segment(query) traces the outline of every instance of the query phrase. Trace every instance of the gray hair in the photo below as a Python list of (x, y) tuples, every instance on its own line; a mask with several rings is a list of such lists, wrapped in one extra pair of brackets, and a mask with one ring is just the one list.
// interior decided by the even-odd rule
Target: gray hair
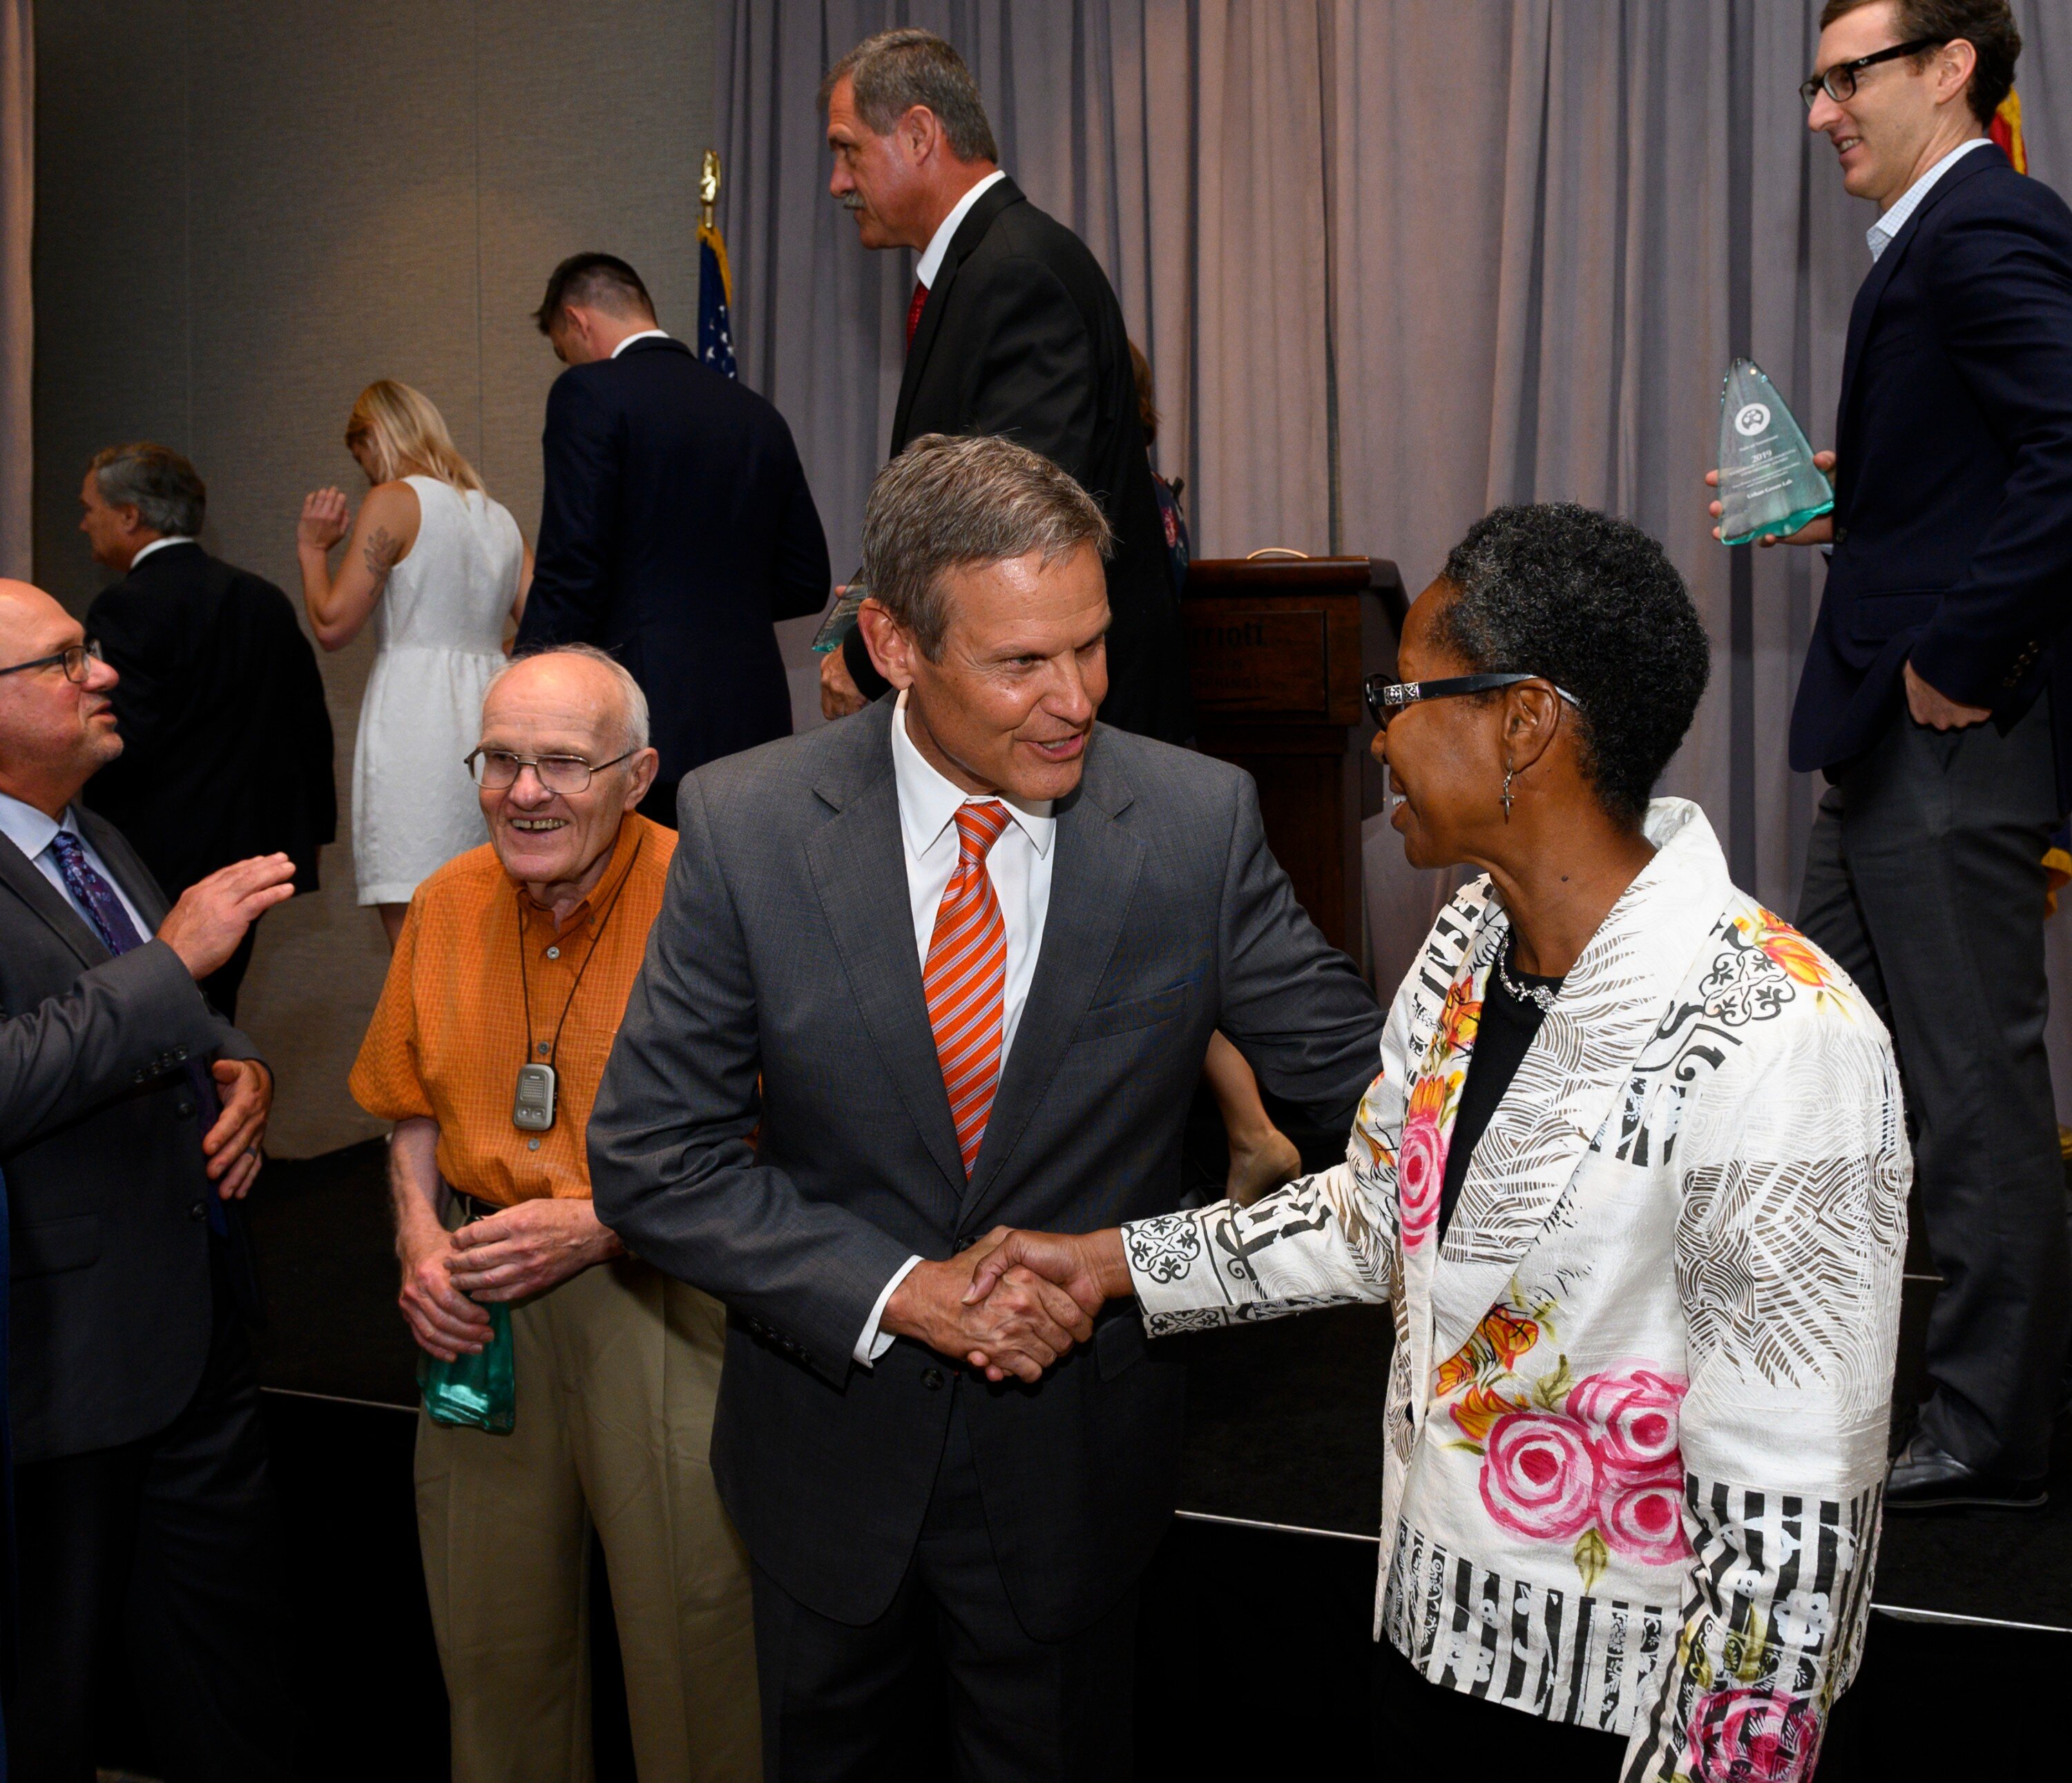
[(205, 484), (188, 459), (167, 447), (151, 442), (137, 442), (106, 447), (95, 455), (89, 464), (102, 500), (112, 507), (135, 506), (143, 524), (162, 533), (191, 537), (199, 534), (204, 521), (207, 494)]
[(828, 69), (820, 89), (819, 106), (825, 112), (836, 84), (845, 76), (851, 80), (856, 109), (875, 134), (888, 135), (906, 112), (918, 105), (935, 115), (954, 154), (961, 161), (998, 161), (998, 150), (973, 76), (954, 47), (941, 37), (919, 27), (900, 27), (878, 33), (855, 47)]
[(551, 657), (574, 657), (600, 663), (607, 669), (618, 688), (621, 700), (620, 739), (622, 748), (629, 752), (648, 747), (650, 738), (650, 712), (645, 694), (631, 673), (607, 652), (590, 644), (574, 643), (545, 646), (513, 657), (497, 670), (484, 689), (484, 703), (500, 681), (519, 666)]
[(1040, 550), (1045, 567), (1083, 546), (1092, 546), (1104, 560), (1113, 554), (1113, 533), (1097, 504), (1067, 473), (1045, 458), (1001, 436), (921, 436), (878, 474), (868, 500), (864, 520), (860, 577), (871, 596), (913, 636), (928, 660), (936, 661), (951, 618), (942, 579), (952, 569), (1009, 561)]

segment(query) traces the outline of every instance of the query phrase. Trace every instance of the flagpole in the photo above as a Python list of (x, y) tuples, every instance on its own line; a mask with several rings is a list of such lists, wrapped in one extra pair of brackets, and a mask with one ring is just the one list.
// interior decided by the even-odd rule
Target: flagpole
[(709, 148), (704, 153), (699, 184), (700, 205), (700, 223), (701, 229), (709, 231), (714, 227), (715, 208), (721, 181), (721, 163), (717, 150)]

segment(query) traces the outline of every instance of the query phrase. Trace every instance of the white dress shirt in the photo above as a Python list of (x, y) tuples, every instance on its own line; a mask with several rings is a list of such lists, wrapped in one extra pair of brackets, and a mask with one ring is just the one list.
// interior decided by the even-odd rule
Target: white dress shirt
[(1987, 144), (1990, 138), (1982, 136), (1963, 142), (1930, 167), (1867, 229), (1866, 238), (1875, 264), (1910, 217), (1943, 175), (1965, 154)]
[[(1004, 1072), (1038, 959), (1051, 887), (1055, 821), (1050, 802), (1022, 803), (1002, 796), (968, 794), (939, 773), (921, 753), (906, 731), (907, 694), (900, 693), (890, 731), (902, 841), (918, 955), (923, 973), (939, 907), (957, 864), (960, 847), (955, 818), (960, 805), (998, 798), (1011, 819), (987, 855), (987, 870), (1004, 919), (1006, 953), (1000, 1068)], [(909, 1258), (881, 1291), (853, 1352), (857, 1362), (868, 1367), (893, 1340), (879, 1329), (886, 1303), (920, 1258)]]
[(1007, 176), (998, 169), (976, 183), (959, 200), (934, 234), (916, 267), (918, 282), (931, 290), (951, 242), (962, 221), (980, 196)]
[(131, 572), (146, 558), (154, 553), (174, 546), (196, 544), (196, 540), (187, 535), (166, 535), (141, 547), (133, 556), (129, 568)]
[(671, 339), (666, 331), (656, 327), (628, 335), (613, 348), (610, 357), (615, 360), (634, 343), (648, 339)]
[(51, 843), (61, 829), (77, 837), (88, 864), (105, 879), (128, 913), (140, 937), (149, 941), (154, 933), (114, 874), (80, 829), (74, 809), (68, 805), (61, 821), (13, 797), (0, 793), (0, 833), (11, 841), (85, 920), (97, 936), (100, 933), (91, 912), (71, 894)]

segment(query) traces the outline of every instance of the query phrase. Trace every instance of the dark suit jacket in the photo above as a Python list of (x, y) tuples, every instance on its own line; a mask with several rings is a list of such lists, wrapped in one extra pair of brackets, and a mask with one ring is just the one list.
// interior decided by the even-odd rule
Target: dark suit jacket
[(1836, 544), (1791, 723), (1791, 765), (1802, 771), (1836, 767), (1867, 750), (1903, 710), (1903, 663), (1953, 700), (1991, 708), (2004, 730), (2050, 686), (2062, 799), (2072, 780), (2072, 655), (2058, 641), (2072, 610), (2072, 212), (2048, 185), (2015, 173), (1999, 147), (1972, 149), (1939, 179), (1873, 268), (1854, 302), (1845, 356), (1836, 432)]
[(286, 595), (274, 584), (213, 558), (191, 543), (158, 550), (94, 599), (85, 624), (121, 678), (112, 697), (125, 749), (88, 784), (84, 801), (121, 830), (171, 897), (232, 861), (279, 850), (294, 860), (298, 892), (318, 888), (319, 847), (335, 840), (336, 813), (331, 726), (314, 653)]
[(972, 1177), (967, 1184), (925, 1004), (900, 836), (886, 700), (850, 720), (701, 769), (680, 789), (679, 850), (588, 1131), (597, 1212), (641, 1257), (725, 1300), (732, 1312), (712, 1454), (723, 1498), (752, 1554), (791, 1595), (824, 1616), (859, 1624), (885, 1610), (914, 1553), (956, 1393), (964, 1395), (994, 1546), (1015, 1608), (1030, 1634), (1060, 1639), (1101, 1615), (1138, 1577), (1174, 1505), (1184, 1398), (1182, 1365), (1150, 1353), (1135, 1308), (1119, 1306), (1037, 1386), (989, 1386), (904, 1338), (865, 1370), (852, 1356), (878, 1295), (909, 1254), (946, 1258), (998, 1224), (1084, 1231), (1177, 1206), (1182, 1130), (1211, 1034), (1219, 1025), (1250, 1057), (1266, 1088), (1332, 1124), (1345, 1124), (1378, 1067), (1382, 1015), (1352, 965), (1317, 934), (1267, 848), (1249, 776), (1215, 760), (1099, 726), (1080, 789), (1058, 807), (1053, 881), (1039, 960)]
[(633, 343), (616, 359), (569, 368), (551, 389), (543, 443), (545, 479), (535, 574), (517, 640), (520, 648), (582, 641), (610, 650), (632, 673), (648, 698), (661, 766), (648, 815), (672, 823), (676, 780), (703, 763), (791, 733), (791, 699), (772, 622), (816, 613), (827, 602), (831, 580), (824, 533), (787, 424), (774, 407), (751, 389), (701, 364), (681, 341), (653, 339)]
[[(1003, 179), (976, 201), (954, 234), (920, 317), (904, 371), (890, 440), (891, 457), (925, 434), (1005, 435), (1059, 463), (1097, 500), (1117, 537), (1107, 576), (1112, 617), (1108, 643), (1109, 690), (1100, 711), (1102, 723), (1173, 743), (1190, 740), (1194, 727), (1179, 616), (1139, 413), (1125, 323), (1100, 265), (1076, 235), (1030, 204), (1011, 179)], [(885, 690), (857, 633), (845, 651), (852, 676), (871, 698)]]
[[(200, 1377), (211, 1336), (213, 1307), (200, 1122), (186, 1065), (190, 1059), (257, 1056), (246, 1037), (213, 1012), (171, 948), (155, 941), (112, 959), (89, 925), (10, 840), (0, 836), (0, 1170), (6, 1182), (12, 1301), (9, 1388), (17, 1462), (45, 1460), (117, 1444), (163, 1428), (186, 1404)], [(79, 817), (83, 831), (148, 924), (155, 929), (168, 907), (163, 893), (117, 831), (88, 811)]]

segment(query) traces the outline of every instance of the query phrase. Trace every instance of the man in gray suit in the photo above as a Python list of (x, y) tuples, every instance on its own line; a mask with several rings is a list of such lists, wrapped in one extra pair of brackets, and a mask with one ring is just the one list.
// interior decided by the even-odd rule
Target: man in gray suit
[(264, 1439), (240, 1311), (250, 1286), (233, 1208), (256, 1175), (273, 1082), (247, 1040), (206, 1004), (195, 981), (222, 967), (258, 915), (292, 894), (286, 854), (240, 862), (196, 883), (173, 908), (118, 831), (76, 803), (87, 778), (122, 750), (109, 694), (118, 679), (61, 605), (27, 583), (0, 580), (0, 1170), (6, 1182), (12, 1295), (9, 1374), (19, 1553), (18, 1673), (6, 1708), (11, 1758), (23, 1777), (92, 1775), (93, 1688), (122, 1643), (168, 1774), (238, 1780), (284, 1776)]
[(915, 1733), (910, 1690), (938, 1666), (950, 1674), (948, 1741), (960, 1776), (1084, 1779), (1128, 1776), (1136, 1584), (1173, 1509), (1184, 1403), (1181, 1365), (1149, 1356), (1136, 1320), (1087, 1320), (1073, 1302), (1022, 1271), (985, 1303), (967, 1303), (976, 1242), (997, 1223), (1049, 1219), (1075, 1231), (1178, 1204), (1182, 1129), (1212, 1032), (1230, 1035), (1270, 1089), (1325, 1122), (1345, 1122), (1377, 1067), (1381, 1014), (1350, 963), (1317, 934), (1267, 849), (1252, 781), (1227, 764), (1095, 723), (1104, 686), (1106, 521), (1063, 471), (1005, 439), (929, 436), (881, 472), (865, 517), (862, 624), (874, 661), (899, 694), (837, 725), (707, 765), (683, 781), (671, 881), (589, 1128), (597, 1212), (641, 1257), (726, 1301), (732, 1314), (712, 1455), (722, 1497), (752, 1555), (768, 1774), (787, 1780), (887, 1774)]

